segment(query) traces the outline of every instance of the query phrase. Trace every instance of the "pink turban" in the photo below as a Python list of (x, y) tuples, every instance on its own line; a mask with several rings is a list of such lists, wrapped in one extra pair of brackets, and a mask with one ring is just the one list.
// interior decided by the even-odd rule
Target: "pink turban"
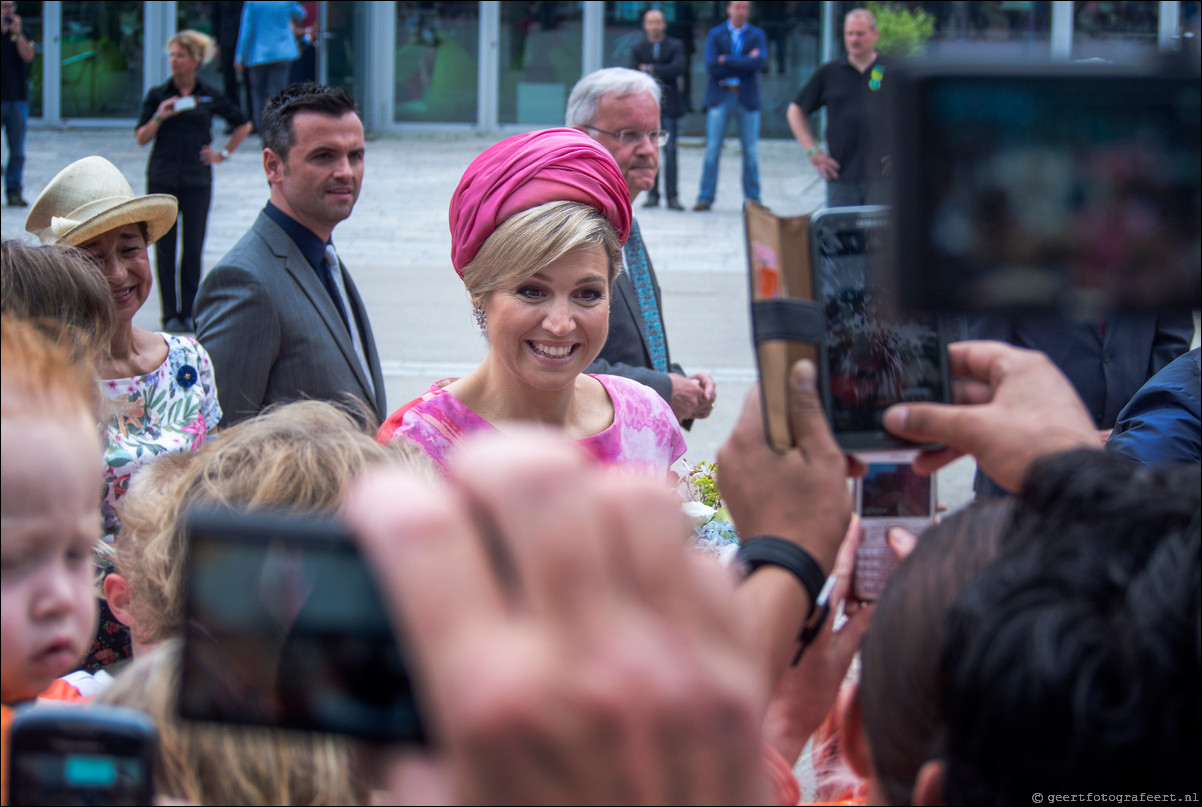
[(579, 130), (556, 128), (510, 137), (482, 152), (466, 170), (451, 200), (449, 217), (452, 240), (452, 262), (461, 279), (465, 266), (473, 260), (482, 244), (507, 219), (520, 212), (549, 202), (570, 201), (583, 203), (599, 210), (614, 227), (623, 246), (630, 233), (632, 216), (626, 182), (615, 160), (605, 148)]

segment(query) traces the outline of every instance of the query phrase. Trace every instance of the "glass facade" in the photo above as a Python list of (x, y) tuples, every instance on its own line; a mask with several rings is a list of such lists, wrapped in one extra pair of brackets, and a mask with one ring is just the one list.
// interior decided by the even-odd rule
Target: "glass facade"
[[(369, 130), (387, 130), (395, 126), (456, 125), (486, 132), (561, 124), (571, 87), (585, 71), (604, 66), (628, 66), (632, 46), (642, 38), (641, 15), (647, 0), (610, 0), (594, 3), (559, 0), (397, 0), (381, 2), (326, 1), (306, 3), (316, 20), (316, 75), (357, 95)], [(31, 115), (54, 125), (65, 119), (107, 119), (124, 122), (136, 117), (146, 90), (167, 78), (164, 44), (173, 31), (188, 28), (211, 32), (213, 3), (189, 0), (168, 3), (133, 0), (22, 0), (19, 8), (39, 53), (31, 71)], [(1198, 3), (1051, 2), (1035, 0), (1003, 0), (991, 2), (926, 2), (905, 4), (931, 13), (936, 24), (926, 52), (946, 60), (1014, 62), (1099, 58), (1118, 63), (1140, 63), (1176, 32), (1192, 43), (1198, 28)], [(841, 57), (842, 16), (861, 2), (764, 2), (753, 3), (751, 21), (766, 31), (767, 63), (760, 78), (763, 98), (762, 138), (789, 138), (785, 108), (823, 60)], [(669, 34), (683, 41), (689, 65), (681, 84), (689, 108), (679, 129), (682, 136), (704, 135), (705, 41), (709, 30), (725, 21), (724, 0), (651, 1), (666, 14)], [(201, 77), (216, 86), (222, 84), (218, 60), (202, 68)], [(1165, 7), (1173, 15), (1172, 23), (1158, 19)]]
[(583, 19), (581, 3), (550, 0), (539, 2), (524, 2), (505, 0), (501, 5), (501, 19), (498, 56), (498, 123), (533, 127), (563, 125), (567, 98), (575, 83), (582, 75)]
[(143, 3), (138, 0), (115, 0), (111, 2), (63, 1), (60, 61), (60, 115), (65, 118), (137, 118), (144, 92), (143, 68), (144, 28)]
[(1012, 2), (930, 2), (921, 4), (935, 19), (935, 34), (927, 46), (931, 55), (953, 61), (1037, 61), (1051, 58), (1052, 2), (1010, 1)]
[(1117, 63), (1130, 63), (1145, 60), (1156, 52), (1158, 43), (1159, 8), (1157, 3), (1129, 2), (1079, 2), (1073, 2), (1073, 59), (1098, 58)]
[(425, 122), (476, 123), (478, 113), (480, 19), (478, 1), (467, 0), (459, 2), (397, 2), (394, 119), (400, 122)]

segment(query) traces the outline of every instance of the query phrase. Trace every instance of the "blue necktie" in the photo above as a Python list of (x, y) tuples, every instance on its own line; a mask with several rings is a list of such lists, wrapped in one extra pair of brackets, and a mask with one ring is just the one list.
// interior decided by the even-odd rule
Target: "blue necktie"
[(632, 222), (631, 233), (624, 251), (628, 272), (635, 289), (644, 325), (644, 333), (652, 363), (652, 368), (659, 372), (668, 372), (666, 343), (663, 326), (650, 274), (648, 260), (637, 222)]

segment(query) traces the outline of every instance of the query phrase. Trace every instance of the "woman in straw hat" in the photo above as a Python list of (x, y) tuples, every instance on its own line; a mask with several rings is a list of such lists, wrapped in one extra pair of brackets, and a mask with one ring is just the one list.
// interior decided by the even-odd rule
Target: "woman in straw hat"
[(99, 359), (98, 371), (104, 393), (112, 403), (106, 425), (104, 510), (106, 539), (111, 541), (120, 528), (115, 507), (127, 488), (133, 472), (163, 453), (196, 449), (221, 417), (209, 354), (191, 337), (149, 332), (133, 325), (133, 318), (150, 294), (152, 283), (147, 248), (174, 225), (177, 209), (175, 197), (159, 194), (136, 197), (127, 181), (116, 167), (102, 157), (90, 156), (68, 166), (51, 181), (33, 205), (25, 228), (46, 243), (65, 243), (82, 248), (99, 259), (116, 307), (116, 324), (107, 353)]
[[(104, 541), (112, 542), (121, 528), (116, 506), (126, 492), (133, 473), (157, 457), (170, 452), (196, 450), (221, 417), (211, 361), (206, 351), (191, 337), (148, 332), (133, 325), (133, 318), (149, 296), (152, 283), (147, 248), (174, 225), (178, 208), (174, 196), (159, 194), (136, 197), (122, 173), (106, 159), (91, 155), (66, 167), (49, 183), (33, 205), (25, 227), (45, 244), (62, 243), (79, 247), (97, 258), (113, 298), (117, 317), (107, 352), (98, 359), (100, 387), (110, 404), (103, 416), (105, 433), (102, 512)], [(84, 666), (91, 671), (130, 657), (128, 632), (102, 600), (97, 634)], [(97, 560), (104, 573), (111, 571), (111, 562), (102, 557)]]
[(611, 154), (578, 130), (554, 129), (511, 137), (483, 152), (467, 169), (451, 201), (452, 262), (470, 296), (477, 321), (489, 343), (485, 360), (465, 377), (436, 383), (427, 393), (394, 413), (377, 434), (382, 442), (405, 439), (416, 443), (441, 467), (449, 451), (467, 434), (516, 422), (533, 422), (552, 426), (579, 443), (599, 461), (662, 476), (686, 448), (681, 430), (668, 405), (651, 389), (622, 377), (583, 373), (603, 347), (607, 338), (612, 285), (622, 267), (621, 247), (629, 235), (632, 220), (626, 183)]
[[(226, 162), (250, 132), (252, 125), (238, 106), (213, 87), (199, 81), (197, 71), (213, 57), (213, 40), (201, 32), (185, 29), (167, 41), (171, 76), (165, 83), (150, 90), (145, 97), (135, 133), (136, 142), (141, 146), (154, 142), (147, 169), (147, 190), (151, 193), (165, 193), (177, 196), (182, 224), (182, 252), (177, 272), (176, 260), (177, 232), (176, 226), (154, 244), (164, 331), (193, 332), (193, 305), (201, 277), (203, 249), (212, 194), (212, 166)], [(221, 117), (233, 128), (232, 136), (220, 151), (210, 148), (213, 115)]]

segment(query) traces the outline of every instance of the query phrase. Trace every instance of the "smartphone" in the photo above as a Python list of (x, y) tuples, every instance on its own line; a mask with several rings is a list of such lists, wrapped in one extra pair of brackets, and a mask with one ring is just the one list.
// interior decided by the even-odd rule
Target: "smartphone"
[(173, 108), (176, 112), (181, 112), (193, 109), (197, 106), (197, 100), (195, 96), (182, 96), (174, 103)]
[(182, 718), (350, 735), (381, 742), (425, 744), (426, 737), (401, 645), (371, 570), (346, 529), (332, 519), (225, 510), (196, 510), (187, 517), (188, 542), (184, 653), (177, 705)]
[(887, 543), (888, 528), (899, 526), (918, 536), (935, 520), (937, 513), (936, 476), (920, 476), (911, 467), (912, 452), (883, 452), (861, 456), (868, 466), (867, 474), (856, 480), (854, 487), (855, 510), (859, 514), (863, 533), (856, 557), (852, 586), (853, 595), (862, 601), (874, 601), (878, 599), (889, 578), (900, 562)]
[(153, 721), (144, 713), (130, 708), (98, 704), (64, 706), (39, 704), (17, 712), (11, 728), (9, 771), (9, 805), (148, 805), (153, 803), (153, 781), (157, 735)]
[(1194, 310), (1202, 303), (1202, 229), (1202, 98), (1196, 59), (1192, 65), (1166, 63), (1147, 68), (1091, 63), (1032, 66), (917, 64), (890, 67), (893, 90), (888, 129), (896, 134), (891, 169), (899, 246), (898, 294), (904, 306), (951, 312), (1047, 311), (1082, 316), (1113, 310)]
[(884, 280), (888, 270), (882, 264), (890, 248), (890, 210), (882, 205), (824, 209), (811, 218), (809, 231), (814, 299), (823, 310), (825, 335), (820, 347), (819, 369), (823, 402), (830, 426), (841, 447), (848, 452), (891, 450), (913, 447), (912, 443), (890, 435), (883, 429), (883, 414), (888, 407), (901, 402), (951, 402), (947, 358), (945, 325), (934, 315), (900, 315), (890, 306)]

